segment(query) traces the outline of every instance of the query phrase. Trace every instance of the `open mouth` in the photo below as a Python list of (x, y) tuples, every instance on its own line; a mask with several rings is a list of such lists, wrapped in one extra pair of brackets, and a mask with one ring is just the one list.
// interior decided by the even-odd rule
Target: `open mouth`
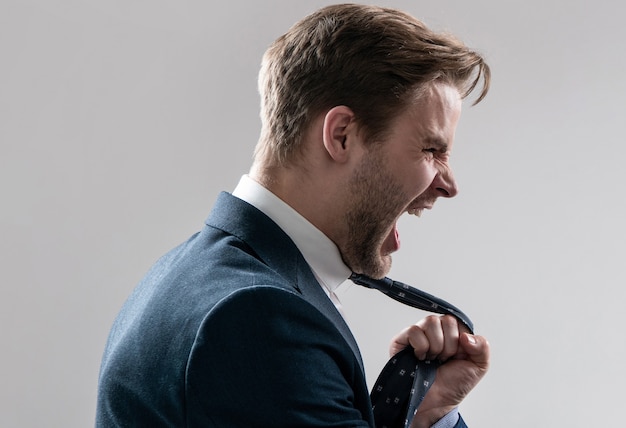
[(414, 203), (406, 209), (406, 213), (410, 215), (414, 215), (420, 218), (424, 210), (433, 208), (432, 207), (434, 202), (432, 203)]
[[(399, 232), (397, 226), (397, 220), (393, 225), (390, 232), (385, 239), (382, 247), (382, 251), (383, 255), (388, 255), (399, 250), (401, 245)], [(410, 215), (420, 218), (424, 210), (433, 208), (431, 204), (430, 206), (414, 206), (407, 208), (405, 212)]]
[(406, 212), (410, 215), (414, 215), (420, 218), (424, 209), (425, 208), (409, 208)]

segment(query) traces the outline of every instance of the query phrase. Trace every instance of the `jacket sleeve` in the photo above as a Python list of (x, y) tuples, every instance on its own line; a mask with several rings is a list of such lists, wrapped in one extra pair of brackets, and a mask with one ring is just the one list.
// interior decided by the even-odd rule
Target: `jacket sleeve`
[(295, 293), (269, 286), (259, 286), (239, 291), (223, 301), (207, 314), (200, 327), (188, 359), (185, 383), (187, 425), (191, 427), (373, 427), (370, 403), (364, 376), (353, 352), (333, 324), (315, 308)]
[(457, 424), (456, 424), (454, 428), (468, 428), (463, 419), (459, 414), (459, 420)]

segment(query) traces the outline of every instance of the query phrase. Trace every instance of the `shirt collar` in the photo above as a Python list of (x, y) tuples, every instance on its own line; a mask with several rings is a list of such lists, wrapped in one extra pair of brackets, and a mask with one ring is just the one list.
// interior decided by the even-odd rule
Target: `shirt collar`
[(324, 287), (331, 291), (337, 290), (335, 289), (350, 277), (351, 271), (343, 262), (337, 246), (322, 232), (290, 206), (270, 191), (252, 179), (247, 175), (243, 175), (233, 193), (233, 195), (251, 204), (268, 216), (283, 229), (294, 242), (311, 268), (316, 277)]

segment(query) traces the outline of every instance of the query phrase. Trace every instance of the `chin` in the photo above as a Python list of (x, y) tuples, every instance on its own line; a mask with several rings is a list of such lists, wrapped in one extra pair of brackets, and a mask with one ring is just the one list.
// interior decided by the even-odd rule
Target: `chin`
[(386, 255), (388, 256), (383, 256), (381, 266), (380, 274), (380, 278), (385, 277), (390, 272), (392, 264), (392, 259), (391, 255)]
[(386, 276), (389, 272), (391, 268), (392, 260), (391, 255), (381, 255), (375, 260), (373, 260), (363, 266), (362, 273), (372, 278), (377, 279), (381, 279)]

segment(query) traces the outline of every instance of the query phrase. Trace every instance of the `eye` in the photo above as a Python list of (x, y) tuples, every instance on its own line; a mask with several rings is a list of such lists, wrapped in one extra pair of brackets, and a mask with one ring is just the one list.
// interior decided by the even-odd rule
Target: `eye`
[(428, 154), (426, 155), (428, 159), (435, 159), (446, 163), (449, 157), (449, 153), (447, 150), (443, 149), (440, 147), (430, 147), (432, 148), (427, 148), (423, 150), (423, 151)]
[(440, 153), (440, 150), (438, 148), (432, 147), (434, 148), (427, 148), (423, 150), (424, 152), (428, 154), (429, 157), (435, 156), (436, 154)]

